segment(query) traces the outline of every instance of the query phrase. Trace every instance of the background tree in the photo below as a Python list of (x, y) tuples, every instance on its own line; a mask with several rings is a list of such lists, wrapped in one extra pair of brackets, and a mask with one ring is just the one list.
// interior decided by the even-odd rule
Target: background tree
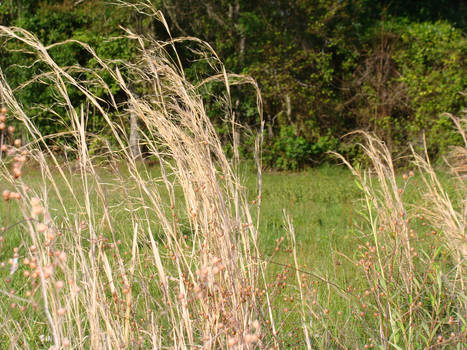
[[(457, 114), (465, 105), (465, 98), (459, 93), (465, 90), (467, 81), (465, 32), (467, 7), (462, 0), (411, 2), (406, 1), (262, 0), (255, 1), (239, 0), (152, 0), (165, 14), (173, 36), (196, 36), (211, 44), (224, 62), (228, 71), (252, 75), (258, 82), (263, 94), (266, 128), (265, 164), (277, 169), (297, 169), (327, 161), (326, 150), (337, 150), (351, 157), (358, 157), (356, 148), (341, 136), (359, 127), (374, 132), (384, 139), (394, 153), (404, 154), (409, 142), (419, 145), (425, 133), (433, 156), (441, 154), (456, 137), (448, 120), (440, 116), (443, 111)], [(71, 38), (89, 43), (101, 57), (114, 61), (123, 60), (137, 61), (137, 52), (134, 43), (121, 37), (123, 27), (158, 38), (167, 38), (167, 33), (156, 21), (107, 0), (72, 1), (68, 0), (7, 0), (0, 4), (0, 20), (3, 25), (21, 26), (35, 33), (46, 45)], [(42, 71), (40, 65), (33, 65), (34, 57), (14, 50), (14, 43), (4, 41), (1, 45), (0, 67), (14, 87)], [(254, 97), (250, 90), (232, 88), (233, 105), (238, 122), (253, 131), (260, 127)], [(87, 68), (90, 80), (97, 63), (78, 45), (68, 44), (49, 51), (62, 66)], [(195, 46), (180, 46), (181, 58), (186, 69), (186, 76), (193, 81), (199, 81), (210, 74), (209, 58), (201, 59), (194, 54)], [(206, 85), (204, 97), (208, 112), (227, 146), (230, 140), (230, 126), (223, 120), (219, 102), (211, 97), (218, 86)], [(37, 81), (23, 89), (21, 99), (25, 106), (39, 102), (45, 106), (52, 103), (54, 92)], [(61, 132), (64, 126), (53, 123), (53, 117), (46, 108), (35, 112), (45, 132)], [(241, 140), (242, 151), (245, 155), (252, 151), (253, 138), (246, 132)], [(102, 123), (89, 111), (89, 131), (101, 131)], [(125, 103), (125, 95), (115, 86), (110, 86), (113, 96), (119, 103)], [(78, 92), (71, 95), (78, 106), (82, 97)], [(102, 91), (102, 99), (111, 99)]]

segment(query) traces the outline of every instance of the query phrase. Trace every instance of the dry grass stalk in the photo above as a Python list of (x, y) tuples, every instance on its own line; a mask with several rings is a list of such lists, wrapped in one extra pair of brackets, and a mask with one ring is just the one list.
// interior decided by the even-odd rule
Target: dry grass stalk
[[(364, 316), (367, 308), (375, 310), (376, 323), (370, 323), (374, 330), (370, 334), (375, 335), (378, 327), (380, 343), (384, 348), (391, 348), (393, 343), (408, 349), (415, 349), (417, 344), (429, 345), (437, 339), (438, 344), (462, 344), (462, 334), (458, 341), (453, 332), (448, 340), (436, 331), (436, 325), (447, 317), (448, 309), (454, 309), (454, 314), (463, 315), (466, 311), (464, 267), (465, 263), (465, 182), (457, 177), (458, 196), (454, 199), (439, 179), (427, 156), (423, 157), (413, 152), (413, 160), (423, 179), (423, 186), (419, 189), (428, 200), (427, 205), (408, 210), (407, 200), (404, 195), (411, 178), (415, 175), (413, 171), (403, 175), (403, 184), (399, 185), (390, 152), (384, 143), (372, 135), (361, 131), (365, 141), (362, 147), (371, 164), (369, 171), (363, 173), (342, 157), (337, 155), (351, 170), (356, 177), (363, 191), (369, 229), (363, 228), (362, 239), (367, 242), (360, 247), (362, 254), (357, 266), (361, 267), (367, 282), (365, 294), (373, 299), (364, 303), (365, 307), (359, 314)], [(448, 256), (454, 257), (455, 267), (448, 272), (441, 269), (435, 261), (446, 244), (449, 248)], [(420, 309), (426, 301), (421, 301), (428, 296), (430, 298), (452, 298), (446, 305), (432, 304), (433, 312), (420, 315)], [(433, 237), (421, 239), (417, 224), (420, 220), (423, 227), (431, 227)], [(442, 240), (435, 239), (437, 231), (443, 233)], [(430, 249), (426, 251), (427, 240), (432, 242)], [(424, 216), (417, 214), (420, 210), (424, 212)], [(426, 328), (427, 323), (431, 325), (432, 329)], [(448, 294), (443, 297), (443, 289)], [(434, 267), (440, 270), (434, 272)], [(449, 319), (452, 324), (452, 314)]]
[[(401, 258), (395, 265), (404, 277), (406, 292), (411, 294), (412, 290), (412, 282), (410, 277), (413, 270), (413, 265), (411, 249), (411, 245), (409, 237), (408, 216), (402, 197), (405, 189), (398, 186), (396, 179), (396, 173), (390, 151), (383, 141), (364, 131), (360, 131), (366, 142), (362, 147), (371, 164), (370, 169), (366, 172), (362, 172), (358, 168), (354, 167), (344, 158), (341, 155), (334, 153), (337, 157), (343, 161), (357, 178), (365, 195), (365, 206), (368, 212), (371, 229), (375, 242), (381, 241), (382, 244), (387, 244), (394, 252), (401, 251), (402, 255), (393, 254)], [(387, 271), (384, 267), (381, 271)], [(379, 263), (383, 264), (380, 258)]]
[[(257, 255), (257, 227), (251, 217), (248, 201), (231, 163), (226, 157), (216, 133), (207, 115), (197, 87), (186, 81), (179, 59), (174, 64), (167, 50), (176, 52), (174, 43), (188, 38), (159, 42), (127, 31), (128, 37), (140, 43), (141, 61), (138, 65), (127, 63), (128, 67), (112, 68), (97, 56), (88, 45), (76, 42), (93, 55), (102, 68), (127, 95), (128, 103), (123, 107), (110, 100), (113, 108), (123, 116), (129, 111), (138, 117), (144, 133), (144, 143), (151, 154), (159, 160), (162, 174), (158, 185), (145, 167), (135, 161), (129, 151), (126, 127), (112, 119), (101, 100), (91, 92), (89, 85), (55, 63), (47, 50), (63, 43), (45, 47), (31, 33), (19, 28), (0, 27), (0, 36), (16, 41), (34, 53), (51, 71), (40, 76), (58, 90), (60, 105), (66, 109), (71, 142), (78, 155), (79, 166), (72, 180), (67, 175), (50, 146), (54, 136), (42, 136), (18, 101), (2, 74), (1, 83), (2, 95), (9, 108), (28, 133), (30, 154), (42, 170), (44, 185), (42, 193), (30, 194), (20, 188), (26, 184), (7, 176), (10, 183), (22, 193), (22, 209), (30, 234), (26, 240), (32, 244), (27, 254), (34, 258), (40, 272), (39, 279), (42, 291), (41, 303), (55, 347), (60, 348), (71, 339), (75, 348), (114, 349), (134, 344), (138, 347), (202, 348), (207, 349), (227, 348), (246, 349), (261, 344), (263, 336), (257, 320), (266, 318), (274, 331), (271, 304), (258, 301), (254, 289), (265, 279), (264, 264), (252, 258)], [(86, 113), (72, 105), (67, 92), (70, 87), (79, 90), (106, 122), (118, 145), (117, 149), (109, 148), (108, 155), (115, 161), (124, 161), (128, 166), (130, 178), (117, 175), (121, 180), (119, 191), (125, 195), (133, 236), (130, 257), (122, 256), (119, 247), (119, 224), (115, 218), (115, 212), (106, 195), (107, 190), (88, 148), (89, 136), (86, 132)], [(218, 61), (212, 63), (222, 70), (200, 85), (219, 79), (228, 89), (230, 84), (252, 83), (251, 79), (238, 76), (229, 77)], [(30, 218), (32, 196), (39, 197), (44, 208), (44, 227), (40, 226), (40, 233)], [(60, 204), (61, 217), (54, 216), (47, 207), (49, 190)], [(128, 78), (149, 92), (143, 96), (136, 95), (128, 83)], [(57, 275), (64, 276), (68, 282), (67, 288), (55, 289)], [(187, 237), (180, 219), (181, 213), (187, 217), (191, 237)], [(144, 9), (165, 23), (160, 13), (145, 4)], [(175, 197), (175, 186), (183, 191), (183, 202)], [(122, 68), (130, 68), (132, 77), (122, 75)], [(152, 280), (148, 281), (144, 265), (151, 270)], [(200, 46), (214, 54), (209, 46), (197, 40)], [(96, 81), (113, 96), (99, 77)], [(66, 263), (58, 258), (62, 252), (66, 252)], [(43, 271), (50, 266), (54, 268), (45, 276)], [(155, 226), (159, 232), (160, 239), (155, 239)], [(147, 309), (147, 315), (137, 315)], [(73, 199), (72, 210), (68, 199)], [(36, 151), (39, 144), (43, 151)], [(265, 341), (264, 346), (275, 339)]]
[(431, 163), (425, 146), (425, 155), (423, 156), (413, 152), (415, 163), (421, 171), (421, 174), (427, 190), (426, 196), (428, 203), (423, 209), (433, 226), (435, 227), (446, 236), (448, 244), (457, 256), (456, 262), (462, 265), (467, 258), (467, 189), (464, 176), (467, 169), (467, 140), (466, 136), (467, 128), (467, 118), (458, 118), (450, 114), (448, 114), (453, 121), (464, 143), (464, 146), (458, 146), (453, 148), (448, 158), (448, 164), (455, 176), (452, 180), (455, 182), (456, 192), (450, 195), (446, 190), (440, 180)]

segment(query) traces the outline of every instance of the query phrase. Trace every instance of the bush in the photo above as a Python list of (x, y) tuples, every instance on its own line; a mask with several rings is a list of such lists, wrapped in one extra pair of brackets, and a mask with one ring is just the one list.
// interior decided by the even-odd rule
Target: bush
[(454, 131), (448, 119), (440, 116), (443, 112), (459, 113), (465, 105), (464, 97), (460, 94), (465, 88), (467, 80), (466, 69), (458, 69), (465, 66), (466, 49), (465, 40), (461, 31), (446, 22), (426, 23), (412, 23), (405, 20), (394, 19), (387, 22), (381, 22), (366, 34), (367, 38), (363, 58), (352, 79), (349, 100), (350, 112), (355, 118), (357, 127), (372, 131), (385, 141), (393, 153), (408, 152), (408, 143), (413, 143), (418, 151), (422, 150), (424, 134), (428, 142), (428, 147), (432, 156), (440, 155), (446, 151), (448, 145), (460, 142), (460, 138)]
[(297, 134), (296, 128), (292, 126), (283, 126), (280, 131), (280, 135), (272, 140), (271, 147), (265, 147), (265, 163), (271, 167), (282, 170), (290, 170), (295, 171), (319, 162), (323, 161), (325, 153), (336, 148), (339, 141), (330, 134), (322, 136), (311, 137), (315, 141), (311, 141), (303, 136)]
[(467, 52), (467, 44), (462, 32), (448, 23), (442, 22), (435, 23), (417, 23), (399, 24), (395, 29), (400, 36), (400, 44), (393, 57), (399, 68), (401, 75), (397, 80), (404, 83), (409, 99), (409, 108), (408, 123), (406, 127), (408, 139), (412, 141), (420, 140), (422, 133), (426, 134), (429, 148), (432, 153), (446, 151), (448, 145), (460, 142), (459, 135), (455, 133), (448, 118), (439, 116), (446, 111), (458, 114), (465, 105), (465, 99), (460, 93), (466, 88), (467, 76), (465, 68), (465, 59)]

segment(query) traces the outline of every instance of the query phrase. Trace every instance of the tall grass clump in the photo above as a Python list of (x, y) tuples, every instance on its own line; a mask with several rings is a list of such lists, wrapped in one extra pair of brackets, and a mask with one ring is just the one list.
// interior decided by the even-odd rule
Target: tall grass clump
[[(404, 349), (461, 348), (466, 346), (466, 328), (467, 302), (465, 284), (466, 280), (465, 269), (466, 262), (465, 247), (467, 240), (465, 228), (467, 191), (465, 181), (454, 168), (449, 167), (453, 175), (447, 180), (442, 180), (431, 164), (427, 154), (420, 155), (412, 151), (413, 170), (407, 171), (401, 178), (397, 176), (390, 153), (385, 143), (367, 132), (361, 132), (365, 141), (362, 147), (370, 163), (368, 170), (361, 170), (337, 155), (352, 171), (363, 194), (363, 216), (366, 222), (360, 229), (361, 244), (353, 257), (346, 257), (355, 264), (355, 280), (346, 287), (349, 294), (347, 306), (342, 312), (350, 316), (343, 322), (335, 321), (338, 326), (334, 330), (342, 344), (351, 333), (347, 327), (359, 330), (352, 341), (365, 348)], [(459, 119), (452, 117), (461, 134), (465, 135), (465, 124)], [(414, 191), (421, 195), (423, 201), (415, 203), (410, 196), (414, 196)], [(466, 151), (456, 148), (456, 154)]]
[[(3, 348), (20, 349), (46, 347), (51, 349), (188, 348), (246, 348), (277, 346), (274, 321), (265, 281), (264, 263), (256, 259), (258, 234), (244, 190), (239, 182), (235, 162), (226, 158), (220, 141), (207, 115), (199, 90), (203, 84), (217, 82), (225, 85), (225, 112), (234, 132), (237, 126), (230, 109), (229, 86), (242, 83), (256, 84), (248, 78), (228, 75), (209, 45), (191, 37), (161, 41), (126, 31), (127, 37), (139, 44), (140, 62), (105, 62), (85, 43), (70, 41), (46, 47), (32, 34), (20, 28), (0, 27), (0, 38), (13, 42), (30, 55), (43, 70), (42, 74), (13, 89), (0, 73), (1, 96), (8, 111), (8, 118), (18, 121), (27, 143), (8, 146), (8, 159), (2, 162), (2, 186), (5, 190), (2, 211), (20, 210), (21, 218), (2, 228), (2, 249), (12, 249), (11, 270), (6, 283), (9, 289), (0, 297), (2, 326), (0, 342)], [(55, 91), (56, 103), (46, 107), (66, 131), (59, 135), (42, 135), (16, 96), (26, 86), (37, 83), (46, 84)], [(184, 41), (198, 46), (196, 51), (212, 65), (213, 77), (195, 84), (186, 79), (175, 47)], [(78, 67), (60, 67), (48, 51), (61, 45), (79, 45), (93, 55), (99, 66), (91, 77)], [(160, 176), (154, 177), (147, 165), (131, 156), (127, 124), (129, 113), (137, 116), (146, 153), (160, 164)], [(106, 121), (113, 143), (102, 138), (98, 140), (102, 146), (98, 155), (91, 154), (89, 148), (94, 136), (86, 133), (86, 125), (91, 112)], [(120, 105), (113, 99), (108, 82), (109, 77), (126, 94), (126, 102)], [(129, 7), (156, 17), (165, 25), (164, 17), (147, 4)], [(28, 184), (27, 168), (39, 169), (41, 183)], [(73, 106), (70, 96), (71, 91), (86, 97), (87, 106)], [(109, 96), (105, 101), (94, 93), (96, 85)], [(9, 247), (7, 241), (20, 236), (17, 246)], [(113, 179), (112, 185), (107, 182), (110, 175)]]

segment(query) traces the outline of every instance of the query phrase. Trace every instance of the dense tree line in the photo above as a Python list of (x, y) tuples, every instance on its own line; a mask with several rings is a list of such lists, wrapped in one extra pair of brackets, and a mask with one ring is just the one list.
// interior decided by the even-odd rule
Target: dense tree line
[[(228, 71), (251, 75), (259, 82), (264, 102), (265, 134), (264, 159), (271, 168), (295, 169), (325, 161), (327, 150), (336, 150), (357, 158), (355, 142), (341, 136), (353, 130), (361, 128), (372, 131), (385, 140), (395, 154), (404, 154), (409, 142), (420, 148), (425, 134), (432, 155), (442, 154), (457, 137), (448, 118), (442, 112), (458, 113), (465, 105), (467, 74), (465, 63), (467, 48), (465, 37), (467, 5), (461, 0), (416, 1), (330, 0), (153, 0), (154, 5), (162, 10), (166, 17), (173, 36), (196, 36), (210, 43), (225, 63)], [(115, 60), (136, 58), (136, 46), (122, 37), (121, 27), (130, 28), (136, 32), (162, 38), (168, 37), (166, 31), (157, 21), (105, 0), (3, 0), (0, 4), (0, 24), (11, 26), (19, 26), (34, 32), (46, 45), (69, 38), (88, 42), (101, 57)], [(1, 42), (0, 67), (14, 87), (41, 71), (41, 64), (33, 65), (34, 58), (22, 52), (15, 51), (13, 42)], [(233, 89), (233, 105), (240, 122), (254, 130), (259, 124), (254, 95), (246, 88)], [(49, 50), (58, 63), (68, 66), (80, 65), (91, 70), (96, 66), (95, 60), (80, 46), (72, 44)], [(39, 102), (45, 106), (53, 102), (54, 91), (38, 81), (22, 91), (21, 99), (25, 106)], [(181, 48), (187, 77), (196, 79), (210, 73), (208, 65), (203, 60), (194, 60), (190, 48)], [(36, 112), (37, 122), (44, 132), (58, 132), (61, 126), (52, 122), (53, 116), (44, 109)], [(206, 90), (206, 104), (220, 133), (228, 134), (225, 125), (219, 116), (217, 103)], [(102, 130), (100, 120), (90, 120), (90, 131)], [(249, 152), (252, 140), (245, 136), (242, 142), (244, 152)], [(113, 92), (116, 99), (124, 99), (124, 95), (115, 87)], [(82, 97), (77, 93), (71, 96), (78, 104)]]

